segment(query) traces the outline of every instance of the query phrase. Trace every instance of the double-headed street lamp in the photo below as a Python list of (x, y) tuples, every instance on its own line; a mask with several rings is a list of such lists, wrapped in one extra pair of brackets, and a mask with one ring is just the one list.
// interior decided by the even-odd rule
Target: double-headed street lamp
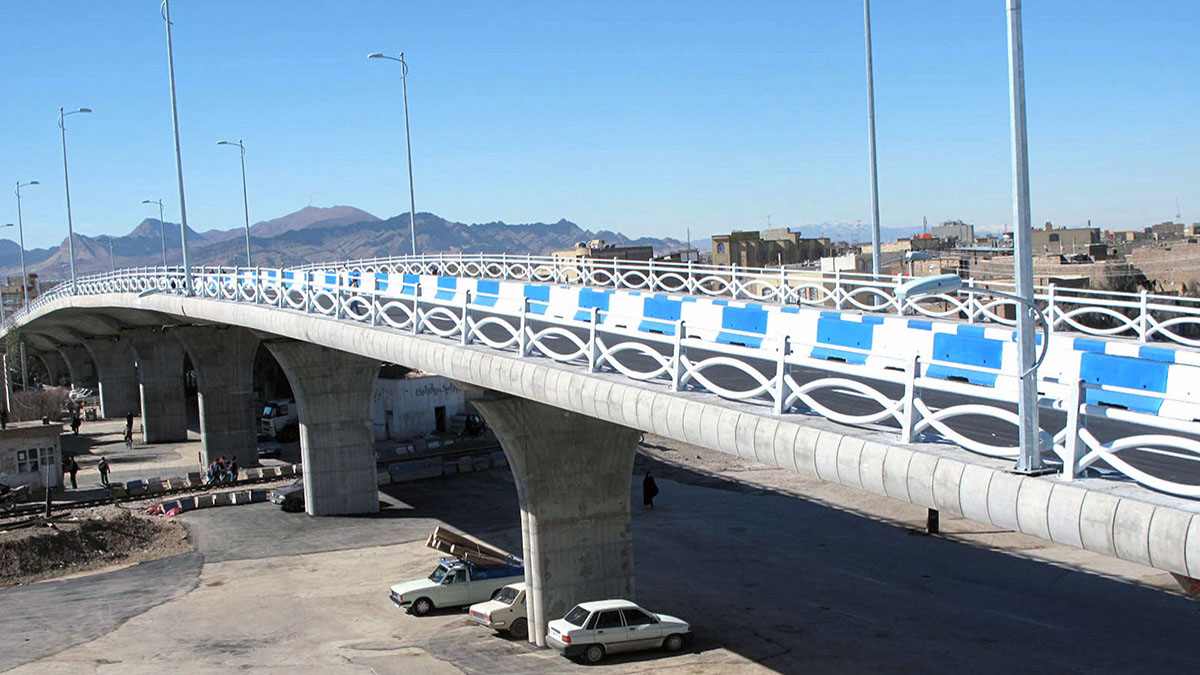
[(16, 188), (15, 192), (17, 200), (19, 240), (20, 246), (20, 255), (22, 271), (22, 282), (25, 307), (29, 305), (28, 283), (28, 277), (25, 260), (25, 253), (23, 241), (23, 224), (20, 191), (22, 187), (35, 186), (41, 184), (35, 180), (26, 183), (16, 182)]
[(70, 115), (94, 112), (89, 108), (81, 108), (66, 113), (61, 106), (58, 124), (62, 133), (62, 142), (64, 169), (64, 183), (65, 187), (69, 235), (68, 240), (68, 246), (70, 262), (71, 284), (72, 293), (76, 293), (76, 280), (75, 261), (73, 247), (73, 225), (70, 198), (66, 140), (65, 131), (65, 117)]
[(246, 249), (246, 263), (247, 267), (252, 267), (251, 256), (250, 227), (248, 212), (248, 203), (246, 183), (245, 162), (245, 150), (243, 142), (240, 138), (236, 143), (228, 141), (218, 141), (216, 145), (225, 145), (238, 147), (240, 151), (243, 188), (243, 196), (245, 223)]
[(411, 145), (409, 129), (409, 120), (407, 104), (407, 94), (406, 85), (407, 65), (405, 61), (403, 52), (401, 52), (399, 58), (388, 56), (381, 53), (373, 53), (368, 55), (369, 60), (380, 58), (399, 62), (401, 64), (402, 92), (405, 122), (406, 145), (409, 181), (410, 187), (410, 232), (412, 251), (414, 258), (417, 253), (415, 230), (415, 195), (414, 191), (411, 152)]
[(167, 259), (165, 243), (165, 223), (163, 213), (163, 204), (161, 199), (157, 200), (148, 200), (143, 200), (142, 204), (157, 204), (159, 208), (160, 236), (162, 244), (163, 267), (167, 268)]

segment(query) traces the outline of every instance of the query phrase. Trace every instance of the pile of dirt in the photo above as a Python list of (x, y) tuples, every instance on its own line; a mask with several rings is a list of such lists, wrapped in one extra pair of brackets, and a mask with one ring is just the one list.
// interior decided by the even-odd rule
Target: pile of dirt
[(109, 507), (105, 511), (68, 519), (58, 519), (38, 526), (12, 530), (0, 533), (0, 587), (22, 584), (80, 572), (153, 560), (190, 551), (192, 547), (182, 526), (173, 521), (136, 515), (124, 509)]

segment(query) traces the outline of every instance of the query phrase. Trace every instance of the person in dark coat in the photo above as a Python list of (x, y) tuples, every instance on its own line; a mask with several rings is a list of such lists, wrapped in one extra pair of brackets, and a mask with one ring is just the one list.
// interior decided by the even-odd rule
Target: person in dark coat
[(100, 473), (102, 485), (107, 487), (109, 484), (108, 474), (109, 476), (109, 465), (105, 457), (101, 457), (100, 461), (97, 466), (99, 473)]
[(649, 470), (647, 470), (644, 478), (642, 487), (643, 495), (643, 503), (646, 508), (653, 508), (653, 500), (659, 492), (659, 490), (654, 479)]
[(130, 411), (131, 412), (127, 412), (126, 419), (126, 428), (129, 434), (132, 435), (134, 414)]
[(77, 474), (80, 468), (74, 457), (72, 456), (66, 461), (66, 469), (70, 476), (72, 489), (77, 489)]

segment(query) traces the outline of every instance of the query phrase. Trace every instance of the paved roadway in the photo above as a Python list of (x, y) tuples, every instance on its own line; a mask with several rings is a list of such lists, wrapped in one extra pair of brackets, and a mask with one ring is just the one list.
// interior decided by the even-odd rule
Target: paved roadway
[(0, 672), (102, 636), (114, 630), (127, 620), (163, 603), (185, 594), (196, 587), (203, 560), (201, 554), (193, 552), (139, 564), (107, 573), (0, 589), (0, 635), (4, 635), (4, 647), (0, 649)]
[[(662, 478), (655, 510), (644, 512), (635, 496), (633, 521), (638, 600), (653, 610), (677, 614), (694, 623), (697, 640), (677, 657), (654, 652), (614, 656), (603, 668), (610, 673), (680, 672), (697, 673), (939, 673), (1006, 674), (1016, 671), (1101, 674), (1200, 672), (1200, 648), (1194, 639), (1197, 604), (1181, 597), (935, 537), (918, 536), (903, 528), (720, 476), (694, 486), (684, 474), (679, 481)], [(414, 648), (459, 671), (473, 674), (591, 672), (556, 655), (467, 624), (460, 611), (446, 610), (419, 619), (397, 611), (386, 598), (388, 584), (426, 574), (437, 555), (422, 545), (432, 526), (441, 523), (513, 550), (521, 545), (515, 488), (505, 472), (491, 471), (391, 486), (392, 497), (404, 503), (380, 517), (310, 518), (259, 504), (194, 512), (181, 516), (206, 559), (201, 588), (180, 596), (195, 580), (194, 568), (181, 569), (176, 579), (143, 577), (138, 591), (171, 602), (129, 622), (101, 640), (19, 669), (17, 673), (126, 671), (142, 674), (187, 666), (203, 673), (253, 669), (299, 672), (361, 673), (368, 661), (376, 673), (403, 672)], [(115, 626), (110, 620), (89, 627), (95, 612), (127, 607), (132, 584), (106, 576), (0, 591), (0, 633), (22, 630), (28, 604), (55, 605), (56, 616), (37, 625), (40, 631), (85, 638)], [(60, 642), (11, 656), (5, 665), (66, 645)], [(53, 585), (72, 584), (108, 601), (97, 603)]]

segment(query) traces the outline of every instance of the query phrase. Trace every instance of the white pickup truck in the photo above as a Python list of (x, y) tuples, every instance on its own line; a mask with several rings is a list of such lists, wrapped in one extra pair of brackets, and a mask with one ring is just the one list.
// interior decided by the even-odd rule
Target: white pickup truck
[(523, 580), (524, 570), (523, 565), (510, 565), (485, 567), (458, 559), (440, 558), (438, 567), (426, 578), (399, 583), (390, 587), (390, 600), (399, 607), (408, 607), (410, 612), (417, 616), (424, 616), (434, 608), (463, 607), (487, 600), (495, 596), (503, 587), (519, 578)]
[(512, 636), (517, 639), (524, 639), (528, 637), (528, 631), (526, 607), (526, 585), (524, 581), (504, 586), (491, 600), (473, 605), (469, 608), (469, 619), (478, 624)]

